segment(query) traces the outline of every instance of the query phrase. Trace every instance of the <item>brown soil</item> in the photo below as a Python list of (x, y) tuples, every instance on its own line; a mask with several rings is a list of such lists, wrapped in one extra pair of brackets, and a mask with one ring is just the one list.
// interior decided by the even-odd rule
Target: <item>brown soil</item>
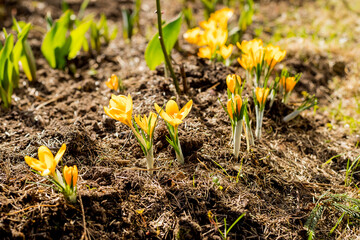
[[(315, 115), (309, 111), (285, 125), (281, 118), (293, 110), (278, 101), (265, 114), (262, 139), (248, 152), (243, 138), (241, 160), (233, 159), (230, 144), (231, 126), (217, 99), (226, 100), (225, 76), (235, 72), (244, 77), (244, 73), (237, 64), (227, 68), (220, 63), (210, 64), (193, 56), (185, 56), (175, 52), (175, 58), (185, 64), (185, 70), (190, 91), (176, 98), (182, 107), (191, 98), (194, 102), (192, 111), (180, 127), (180, 140), (185, 157), (185, 165), (181, 166), (176, 162), (173, 151), (166, 141), (167, 130), (163, 121), (159, 121), (155, 134), (155, 165), (158, 169), (153, 176), (138, 168), (144, 168), (145, 160), (142, 151), (128, 127), (106, 116), (102, 107), (107, 105), (112, 92), (103, 84), (113, 72), (122, 77), (126, 89), (124, 94), (132, 94), (135, 114), (142, 114), (154, 109), (155, 102), (161, 105), (175, 95), (171, 80), (164, 77), (162, 67), (154, 72), (148, 70), (143, 58), (146, 45), (145, 33), (135, 35), (130, 45), (119, 36), (97, 56), (82, 53), (74, 62), (78, 68), (76, 74), (51, 69), (40, 52), (42, 33), (35, 30), (28, 36), (36, 57), (38, 82), (29, 82), (22, 75), (20, 88), (15, 91), (11, 110), (0, 112), (0, 239), (78, 239), (85, 237), (96, 239), (220, 239), (220, 234), (208, 219), (208, 210), (217, 216), (221, 228), (224, 217), (229, 225), (245, 212), (245, 217), (234, 227), (229, 235), (231, 239), (306, 239), (307, 235), (304, 226), (317, 198), (327, 191), (334, 193), (351, 193), (352, 189), (344, 187), (344, 172), (348, 157), (353, 158), (354, 152), (341, 156), (322, 169), (321, 164), (338, 154), (355, 149), (356, 142), (354, 137), (342, 131), (328, 132), (326, 126), (326, 116), (319, 112)], [(44, 184), (48, 184), (44, 179), (34, 174), (24, 162), (24, 155), (36, 156), (38, 147), (45, 144), (55, 153), (64, 142), (68, 145), (63, 161), (68, 165), (76, 164), (80, 171), (78, 204), (71, 205), (65, 201), (61, 195)], [(330, 68), (325, 52), (323, 56), (309, 55), (306, 62), (289, 53), (284, 64), (292, 71), (304, 72), (303, 79), (297, 87), (292, 102), (298, 102), (302, 91), (315, 92), (321, 101), (327, 98), (332, 91), (328, 85), (328, 79), (342, 73)], [(40, 6), (27, 1), (11, 1), (7, 6), (9, 11), (16, 9), (17, 18), (45, 28), (44, 15), (51, 10), (54, 19), (61, 14), (59, 1), (39, 2)], [(107, 0), (103, 1), (92, 1), (87, 12), (104, 12), (113, 24), (120, 25), (122, 8), (131, 6), (128, 1)], [(324, 215), (318, 226), (317, 237), (324, 239), (336, 239), (342, 232), (327, 235), (340, 214), (331, 212)], [(142, 29), (155, 29), (154, 1), (144, 1), (141, 19)], [(164, 17), (169, 20), (181, 10), (180, 1), (164, 1)], [(73, 9), (78, 9), (81, 1), (70, 1)], [(222, 189), (212, 181), (214, 177), (218, 178)], [(265, 1), (261, 8), (274, 7)], [(5, 17), (4, 26), (9, 27), (11, 22)], [(95, 75), (90, 74), (89, 69), (98, 71)], [(135, 211), (145, 209), (142, 215)], [(241, 161), (244, 163), (238, 176)], [(360, 180), (355, 176), (355, 184)]]

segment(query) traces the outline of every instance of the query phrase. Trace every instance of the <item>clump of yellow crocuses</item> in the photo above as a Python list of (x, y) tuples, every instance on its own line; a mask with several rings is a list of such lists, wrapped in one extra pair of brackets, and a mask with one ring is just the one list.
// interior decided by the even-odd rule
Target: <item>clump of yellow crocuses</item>
[(154, 105), (156, 110), (166, 123), (170, 136), (170, 138), (167, 137), (167, 140), (169, 143), (174, 149), (176, 154), (176, 158), (179, 162), (180, 164), (184, 164), (184, 158), (181, 147), (178, 135), (178, 126), (182, 123), (184, 119), (189, 113), (192, 107), (193, 101), (191, 100), (180, 110), (179, 111), (179, 106), (177, 104), (174, 100), (169, 100), (166, 105), (165, 110), (164, 110), (159, 106), (155, 103)]
[(257, 138), (261, 138), (262, 121), (267, 98), (270, 92), (271, 93), (272, 103), (276, 92), (275, 88), (277, 81), (269, 89), (268, 82), (270, 75), (277, 63), (281, 62), (286, 55), (286, 50), (281, 50), (279, 46), (274, 46), (271, 44), (264, 46), (261, 39), (254, 39), (250, 41), (243, 40), (241, 44), (238, 41), (237, 45), (241, 52), (241, 57), (237, 59), (239, 63), (246, 71), (246, 81), (253, 83), (253, 93), (255, 106), (256, 120), (256, 126), (255, 135)]
[(206, 21), (200, 22), (200, 28), (198, 27), (188, 30), (183, 36), (185, 40), (192, 44), (195, 44), (199, 46), (198, 56), (202, 58), (206, 58), (211, 60), (220, 58), (227, 64), (231, 63), (228, 60), (231, 55), (233, 50), (233, 44), (226, 45), (228, 37), (228, 28), (227, 23), (229, 19), (233, 14), (233, 10), (228, 8), (224, 8), (215, 12), (211, 14), (210, 18)]
[(51, 151), (45, 146), (40, 146), (38, 150), (38, 156), (39, 160), (29, 156), (25, 156), (25, 162), (38, 173), (42, 176), (46, 177), (58, 187), (58, 188), (70, 202), (74, 203), (76, 202), (77, 186), (78, 171), (76, 166), (70, 167), (65, 166), (63, 169), (63, 177), (60, 172), (60, 171), (56, 169), (57, 164), (60, 161), (66, 150), (66, 146), (67, 145), (63, 144), (60, 149), (54, 157)]
[(150, 112), (148, 118), (145, 114), (143, 118), (140, 115), (136, 116), (134, 121), (132, 117), (133, 107), (132, 97), (131, 99), (130, 93), (128, 96), (120, 95), (112, 95), (111, 99), (109, 103), (109, 107), (104, 107), (105, 113), (110, 117), (121, 122), (130, 127), (141, 147), (141, 148), (145, 155), (147, 162), (147, 168), (151, 174), (154, 167), (153, 150), (153, 144), (154, 130), (157, 123), (157, 116), (154, 112)]
[(249, 151), (250, 144), (252, 144), (252, 136), (249, 119), (247, 112), (247, 98), (244, 102), (241, 96), (242, 92), (245, 82), (243, 84), (239, 75), (233, 74), (229, 74), (226, 79), (228, 98), (226, 106), (223, 105), (221, 101), (220, 102), (224, 110), (228, 115), (231, 123), (232, 129), (233, 154), (236, 159), (238, 159), (241, 142), (242, 127), (245, 125), (246, 138), (247, 142), (247, 147)]

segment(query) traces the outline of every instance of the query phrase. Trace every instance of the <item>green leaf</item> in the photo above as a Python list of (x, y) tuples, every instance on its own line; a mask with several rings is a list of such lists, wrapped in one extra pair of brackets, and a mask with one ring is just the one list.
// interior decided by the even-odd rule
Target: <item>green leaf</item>
[(109, 38), (109, 40), (114, 40), (116, 38), (118, 31), (118, 27), (115, 27), (112, 32)]
[[(13, 50), (14, 58), (14, 63), (18, 63), (20, 61), (22, 65), (24, 72), (29, 80), (30, 81), (36, 79), (36, 70), (35, 59), (33, 55), (33, 53), (29, 44), (27, 41), (27, 37), (29, 32), (31, 28), (31, 23), (27, 24), (22, 28), (18, 28), (19, 30), (18, 40), (14, 47), (14, 52)], [(17, 73), (19, 72), (18, 65), (19, 64), (15, 64), (15, 66)]]
[[(69, 27), (70, 21), (70, 17), (73, 11), (67, 10), (61, 17), (58, 21), (53, 24), (50, 30), (46, 34), (42, 43), (41, 50), (44, 56), (52, 68), (55, 68), (63, 65), (62, 62), (65, 61), (64, 58), (67, 54), (63, 46), (66, 45), (67, 40), (66, 35)], [(62, 52), (58, 50), (62, 48)]]
[(6, 71), (5, 64), (6, 66), (6, 62), (10, 56), (10, 55), (12, 52), (14, 44), (14, 38), (12, 34), (11, 34), (6, 38), (4, 46), (1, 51), (0, 54), (0, 82), (1, 86), (4, 79), (4, 76)]
[(34, 56), (30, 46), (28, 42), (26, 41), (24, 41), (23, 48), (23, 54), (21, 58), (20, 59), (21, 65), (22, 63), (23, 70), (29, 81), (36, 80), (36, 65)]
[(85, 35), (88, 30), (89, 29), (92, 22), (93, 21), (88, 21), (81, 24), (75, 29), (71, 31), (70, 36), (71, 41), (70, 44), (69, 49), (70, 51), (68, 57), (69, 60), (75, 58), (77, 54), (80, 50), (83, 44), (83, 41), (86, 40), (85, 37)]
[[(146, 49), (145, 54), (145, 59), (148, 66), (151, 70), (153, 70), (164, 61), (164, 54), (163, 54), (159, 39), (159, 34), (157, 33), (152, 39), (149, 43)], [(180, 14), (177, 18), (163, 27), (163, 37), (167, 54), (169, 54), (174, 46), (178, 38), (178, 36), (180, 32), (182, 20), (182, 14)]]

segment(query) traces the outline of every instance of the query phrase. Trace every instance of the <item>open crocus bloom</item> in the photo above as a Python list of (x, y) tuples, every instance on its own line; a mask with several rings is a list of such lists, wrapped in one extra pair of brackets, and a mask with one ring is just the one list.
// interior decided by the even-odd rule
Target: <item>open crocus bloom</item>
[[(148, 118), (145, 114), (143, 118), (142, 119), (140, 115), (134, 117), (134, 118), (136, 122), (143, 131), (148, 135), (149, 135), (150, 139), (152, 138), (153, 132), (156, 125), (157, 118), (157, 114), (153, 113), (155, 112), (150, 112)], [(150, 127), (150, 133), (149, 130), (149, 125)]]
[(239, 63), (246, 69), (251, 71), (253, 67), (255, 67), (262, 62), (264, 51), (263, 43), (261, 39), (254, 39), (250, 41), (243, 40), (241, 44), (238, 41), (237, 45), (238, 47), (241, 51), (242, 52), (241, 59), (238, 59)]
[(75, 165), (72, 167), (65, 166), (63, 170), (63, 174), (66, 182), (68, 186), (72, 186), (75, 187), (77, 182), (78, 174), (78, 170), (76, 165)]
[(226, 45), (221, 46), (220, 49), (219, 54), (220, 52), (220, 54), (223, 58), (224, 59), (228, 59), (231, 55), (233, 50), (233, 46), (234, 45), (230, 44), (226, 47)]
[(255, 92), (257, 100), (260, 104), (264, 104), (265, 103), (270, 91), (270, 89), (268, 88), (265, 89), (263, 88), (256, 87), (256, 91)]
[(210, 18), (214, 20), (219, 24), (221, 28), (227, 28), (227, 23), (228, 21), (232, 16), (234, 12), (232, 9), (227, 8), (223, 8), (223, 9), (217, 11), (211, 14)]
[(270, 44), (266, 47), (265, 56), (264, 58), (268, 65), (272, 68), (279, 62), (283, 60), (286, 55), (286, 50), (281, 50), (279, 46), (274, 46), (271, 44)]
[(127, 97), (123, 95), (112, 95), (111, 99), (109, 103), (109, 108), (104, 106), (104, 110), (106, 114), (110, 117), (123, 123), (131, 127), (132, 125), (132, 117), (133, 105), (131, 95), (130, 97), (130, 93)]
[(199, 49), (198, 55), (200, 58), (204, 58), (211, 59), (212, 57), (212, 53), (213, 55), (212, 49), (210, 47), (206, 46), (207, 47), (203, 47)]
[(66, 146), (67, 145), (63, 144), (60, 149), (57, 153), (55, 157), (54, 159), (54, 157), (50, 150), (45, 146), (40, 146), (38, 150), (38, 154), (39, 160), (28, 156), (25, 156), (25, 160), (28, 165), (35, 170), (40, 172), (41, 175), (44, 176), (50, 175), (54, 177), (55, 177), (56, 173), (55, 174), (55, 169), (58, 163), (61, 159), (66, 150)]
[(203, 34), (201, 29), (198, 27), (191, 29), (186, 31), (183, 36), (185, 40), (191, 44), (197, 44), (199, 43), (201, 34)]
[(233, 119), (233, 115), (240, 115), (240, 113), (242, 105), (242, 100), (240, 96), (238, 95), (236, 95), (233, 99), (229, 99), (227, 103), (227, 108), (230, 118)]
[(173, 100), (169, 100), (166, 105), (165, 111), (163, 110), (155, 103), (155, 108), (156, 110), (163, 119), (174, 127), (176, 128), (179, 124), (181, 124), (183, 119), (188, 115), (192, 107), (192, 105), (193, 101), (191, 99), (180, 111), (177, 103)]
[(113, 90), (117, 91), (118, 89), (119, 84), (119, 80), (117, 76), (114, 74), (112, 74), (110, 78), (109, 78), (107, 82), (105, 82), (106, 86)]
[(296, 77), (286, 77), (288, 78), (283, 77), (282, 79), (281, 77), (280, 83), (285, 90), (286, 94), (287, 93), (293, 90), (293, 89), (297, 82), (295, 78)]
[(241, 79), (239, 75), (233, 74), (229, 74), (226, 78), (226, 83), (229, 90), (230, 90), (233, 94), (237, 85), (236, 85), (238, 82), (238, 86), (241, 86)]

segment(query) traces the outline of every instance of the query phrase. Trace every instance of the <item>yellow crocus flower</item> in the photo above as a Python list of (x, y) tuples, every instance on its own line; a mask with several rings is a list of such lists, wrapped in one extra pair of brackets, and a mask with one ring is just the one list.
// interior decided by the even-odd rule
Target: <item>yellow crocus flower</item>
[(219, 54), (220, 52), (220, 54), (223, 58), (224, 59), (228, 59), (231, 55), (233, 50), (233, 46), (234, 45), (230, 44), (226, 47), (226, 45), (222, 45), (220, 48)]
[[(157, 118), (157, 114), (153, 113), (155, 112), (150, 112), (148, 118), (145, 114), (143, 118), (142, 119), (140, 115), (134, 117), (134, 118), (136, 122), (139, 126), (146, 134), (150, 136), (150, 140), (152, 138), (153, 132), (156, 125)], [(149, 124), (150, 126), (150, 133), (149, 130)], [(150, 125), (149, 123), (150, 121)]]
[(114, 74), (112, 74), (110, 78), (109, 77), (107, 82), (105, 82), (106, 86), (113, 90), (117, 91), (119, 86), (119, 81), (118, 77)]
[(240, 87), (241, 85), (241, 79), (239, 75), (233, 74), (229, 74), (226, 78), (226, 83), (229, 90), (233, 93), (234, 93), (236, 86), (236, 81)]
[(109, 108), (104, 106), (104, 110), (106, 114), (110, 117), (123, 123), (129, 126), (130, 127), (132, 127), (132, 119), (133, 103), (130, 94), (127, 97), (123, 95), (119, 95), (117, 96), (113, 94), (112, 93), (111, 99), (109, 103)]
[(198, 56), (201, 58), (206, 58), (211, 59), (213, 54), (213, 52), (211, 48), (207, 46), (205, 47), (200, 48), (198, 52)]
[(226, 42), (228, 37), (228, 33), (227, 30), (224, 30), (220, 28), (217, 29), (209, 31), (206, 32), (205, 35), (207, 39), (208, 44), (212, 49), (216, 49), (218, 47), (225, 45)]
[(255, 68), (254, 62), (251, 56), (250, 55), (246, 56), (248, 55), (242, 55), (242, 57), (241, 58), (237, 58), (237, 60), (242, 67), (246, 70), (251, 70), (254, 66)]
[(232, 99), (229, 99), (227, 103), (227, 108), (230, 118), (233, 119), (233, 115), (236, 114), (238, 117), (240, 114), (241, 109), (242, 105), (242, 100), (240, 96), (238, 95), (234, 95), (236, 96)]
[(295, 78), (296, 77), (290, 77), (284, 78), (286, 77), (283, 77), (280, 79), (280, 83), (285, 90), (286, 94), (287, 93), (291, 91), (292, 91), (297, 82)]
[(75, 165), (72, 167), (65, 166), (63, 170), (63, 174), (66, 182), (68, 186), (72, 186), (75, 187), (77, 182), (78, 174), (78, 170), (76, 165)]
[(238, 41), (237, 45), (240, 50), (241, 50), (242, 54), (241, 59), (238, 59), (238, 61), (245, 69), (250, 70), (258, 64), (262, 62), (264, 54), (264, 50), (263, 43), (261, 39), (254, 39), (250, 41), (243, 40), (241, 44)]
[(267, 98), (270, 92), (270, 89), (269, 88), (263, 89), (265, 88), (256, 87), (255, 93), (256, 95), (257, 101), (261, 104), (265, 104)]
[(266, 47), (265, 52), (265, 56), (264, 58), (268, 65), (272, 68), (279, 62), (283, 60), (286, 55), (286, 50), (281, 50), (279, 46), (274, 46), (271, 44), (270, 44)]
[(202, 32), (199, 27), (195, 27), (197, 28), (190, 29), (185, 32), (183, 36), (185, 40), (191, 44), (198, 44), (200, 40), (200, 35), (201, 37)]
[(227, 8), (223, 8), (223, 9), (217, 11), (211, 14), (209, 19), (214, 20), (218, 25), (218, 27), (225, 29), (227, 29), (227, 23), (229, 19), (230, 19), (234, 12), (232, 9)]
[(44, 176), (50, 175), (54, 177), (56, 176), (55, 169), (58, 163), (61, 159), (66, 149), (66, 145), (62, 144), (61, 148), (60, 148), (55, 157), (54, 159), (54, 157), (50, 150), (45, 146), (40, 146), (38, 150), (38, 154), (39, 160), (28, 156), (25, 156), (25, 160), (28, 165), (35, 170), (40, 172), (41, 175)]
[(204, 29), (205, 30), (215, 30), (217, 27), (217, 22), (214, 20), (209, 18), (209, 20), (207, 21), (202, 21), (199, 23), (200, 27)]
[(175, 128), (176, 128), (182, 123), (184, 118), (188, 115), (192, 107), (193, 102), (191, 99), (180, 111), (177, 103), (173, 100), (169, 100), (166, 105), (165, 111), (161, 108), (155, 103), (155, 109), (164, 120)]

